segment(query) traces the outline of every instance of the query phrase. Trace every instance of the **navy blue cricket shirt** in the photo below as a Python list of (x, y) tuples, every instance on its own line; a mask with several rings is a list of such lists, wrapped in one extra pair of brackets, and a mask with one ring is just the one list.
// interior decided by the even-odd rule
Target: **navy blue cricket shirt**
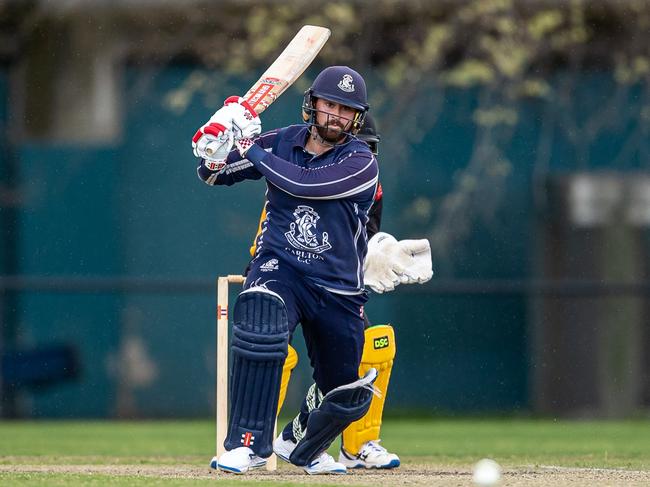
[(376, 159), (365, 143), (353, 137), (320, 155), (309, 154), (305, 149), (309, 129), (307, 125), (294, 125), (259, 135), (243, 160), (236, 149), (227, 156), (227, 165), (219, 171), (209, 171), (202, 160), (198, 170), (199, 177), (209, 185), (232, 185), (243, 180), (266, 178), (267, 184), (266, 220), (258, 237), (255, 259), (265, 255), (273, 255), (319, 285), (333, 292), (344, 294), (355, 294), (363, 292), (363, 262), (367, 249), (366, 223), (378, 182), (378, 167)]

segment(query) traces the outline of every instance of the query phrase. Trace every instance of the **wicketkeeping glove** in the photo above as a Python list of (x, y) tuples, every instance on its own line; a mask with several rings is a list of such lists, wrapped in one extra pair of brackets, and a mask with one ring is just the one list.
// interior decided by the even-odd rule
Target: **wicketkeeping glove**
[(433, 276), (431, 250), (429, 241), (426, 239), (419, 239), (417, 240), (401, 240), (398, 242), (397, 249), (393, 249), (390, 259), (394, 262), (398, 263), (404, 270), (402, 274), (402, 284), (408, 284), (417, 283), (421, 284), (430, 280)]
[(430, 246), (427, 239), (398, 241), (391, 235), (384, 232), (378, 232), (368, 243), (368, 252), (364, 264), (364, 284), (376, 292), (380, 293), (392, 291), (398, 284), (425, 283), (433, 276)]
[(401, 275), (404, 269), (399, 264), (396, 266), (391, 262), (387, 258), (390, 249), (397, 246), (397, 240), (390, 234), (383, 232), (379, 232), (372, 237), (368, 243), (368, 251), (364, 263), (364, 284), (369, 287), (375, 292), (380, 293), (392, 291), (401, 281)]

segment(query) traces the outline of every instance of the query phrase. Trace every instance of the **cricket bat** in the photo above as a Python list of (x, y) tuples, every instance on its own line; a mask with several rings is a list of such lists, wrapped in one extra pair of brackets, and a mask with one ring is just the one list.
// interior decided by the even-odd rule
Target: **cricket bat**
[[(258, 115), (262, 113), (268, 107), (297, 80), (318, 54), (330, 36), (331, 31), (325, 27), (305, 25), (299, 31), (273, 63), (252, 86), (243, 97)], [(215, 150), (207, 146), (206, 153), (211, 156)]]

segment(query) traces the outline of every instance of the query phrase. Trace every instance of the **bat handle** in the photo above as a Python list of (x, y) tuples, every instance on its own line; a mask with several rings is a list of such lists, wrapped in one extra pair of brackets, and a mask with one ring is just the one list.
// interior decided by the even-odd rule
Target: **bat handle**
[(218, 151), (222, 150), (223, 147), (228, 148), (228, 144), (232, 142), (229, 140), (223, 140), (221, 141), (211, 141), (206, 145), (205, 152), (207, 156), (211, 157)]

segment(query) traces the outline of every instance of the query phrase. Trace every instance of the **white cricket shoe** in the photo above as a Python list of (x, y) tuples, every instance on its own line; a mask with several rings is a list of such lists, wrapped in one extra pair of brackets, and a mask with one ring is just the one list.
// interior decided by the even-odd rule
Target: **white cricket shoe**
[(297, 445), (298, 444), (291, 440), (284, 440), (281, 432), (280, 435), (274, 440), (273, 445), (273, 449), (276, 456), (286, 462), (291, 463), (289, 458), (291, 454)]
[(334, 474), (346, 474), (347, 472), (346, 466), (341, 463), (336, 462), (333, 457), (326, 452), (323, 452), (314, 460), (308, 465), (303, 467), (306, 473), (311, 475)]
[[(325, 452), (324, 452), (308, 465), (302, 468), (310, 475), (323, 474), (343, 474), (347, 473), (346, 467), (339, 463), (335, 462), (333, 457)], [(283, 440), (282, 433), (273, 441), (273, 449), (275, 454), (281, 459), (286, 462), (291, 463), (290, 456), (298, 444), (291, 440)]]
[(345, 451), (345, 449), (341, 448), (338, 461), (342, 464), (349, 468), (386, 469), (397, 468), (400, 464), (400, 459), (396, 454), (390, 453), (383, 447), (379, 443), (380, 440), (374, 441), (371, 440), (363, 444), (358, 454), (353, 455)]
[(222, 454), (218, 459), (214, 458), (211, 463), (211, 467), (215, 468), (214, 464), (216, 463), (216, 468), (222, 471), (231, 473), (242, 474), (246, 472), (250, 469), (260, 468), (266, 465), (266, 460), (256, 455), (253, 450), (247, 447), (239, 447)]

